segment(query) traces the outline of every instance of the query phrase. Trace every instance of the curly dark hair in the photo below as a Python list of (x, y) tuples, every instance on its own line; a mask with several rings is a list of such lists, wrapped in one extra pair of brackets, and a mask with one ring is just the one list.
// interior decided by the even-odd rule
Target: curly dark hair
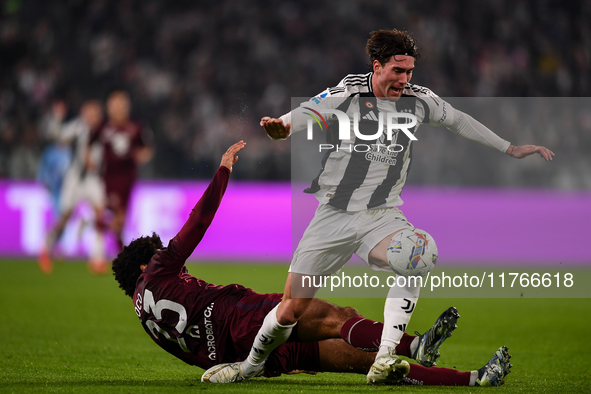
[(413, 56), (417, 61), (420, 57), (420, 53), (418, 52), (417, 41), (412, 34), (406, 31), (402, 31), (395, 29), (390, 30), (379, 30), (370, 32), (371, 36), (368, 40), (365, 49), (370, 58), (371, 62), (369, 65), (372, 70), (373, 61), (378, 60), (383, 66), (392, 56), (399, 55)]
[(119, 284), (119, 287), (124, 290), (125, 294), (133, 298), (133, 294), (136, 286), (137, 281), (142, 272), (140, 266), (143, 264), (148, 264), (150, 260), (157, 250), (162, 248), (163, 246), (160, 236), (153, 232), (151, 236), (145, 236), (134, 240), (121, 251), (112, 263), (112, 268), (115, 278)]

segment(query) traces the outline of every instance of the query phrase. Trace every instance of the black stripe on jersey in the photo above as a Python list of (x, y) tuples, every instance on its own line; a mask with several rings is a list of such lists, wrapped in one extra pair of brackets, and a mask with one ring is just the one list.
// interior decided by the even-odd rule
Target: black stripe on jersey
[(362, 86), (366, 87), (367, 86), (365, 82), (356, 82), (354, 83), (348, 83), (347, 86)]
[(367, 79), (365, 75), (361, 75), (357, 76), (348, 76), (344, 78), (343, 82), (347, 85), (351, 85), (355, 83), (367, 84)]
[[(420, 101), (423, 106), (424, 110), (424, 117), (422, 121), (420, 122), (424, 124), (429, 123), (430, 119), (430, 109), (425, 100), (422, 99), (413, 95), (403, 94), (402, 93), (401, 97), (409, 98), (413, 98), (416, 100)], [(413, 107), (412, 114), (413, 112), (414, 115), (415, 111)], [(416, 103), (415, 106), (416, 108)]]
[[(385, 204), (388, 197), (393, 188), (401, 177), (404, 161), (400, 157), (394, 166), (390, 166), (386, 175), (386, 177), (378, 187), (374, 191), (367, 206), (368, 209), (374, 208), (379, 206)], [(415, 100), (408, 99), (398, 101), (397, 106), (397, 110), (404, 112), (409, 111), (414, 114), (415, 112), (417, 98), (413, 96), (406, 96), (409, 97), (414, 97)], [(396, 143), (405, 146), (409, 149), (409, 155), (408, 159), (412, 162), (412, 143), (405, 133), (399, 132)], [(414, 134), (418, 126), (417, 124), (411, 131)], [(410, 170), (410, 162), (407, 171)]]
[(330, 94), (333, 95), (331, 94), (341, 93), (345, 91), (345, 88), (330, 88), (329, 91)]
[[(333, 148), (326, 152), (322, 160), (321, 165), (321, 169), (316, 178), (312, 182), (310, 187), (304, 190), (305, 193), (313, 194), (320, 190), (319, 181), (320, 176), (324, 171), (326, 163), (331, 153), (335, 151), (337, 146), (341, 147), (340, 146), (341, 142), (342, 142), (339, 138), (339, 133), (338, 126), (334, 125), (337, 127), (330, 127), (326, 135), (326, 143), (333, 145)], [(341, 111), (346, 112), (350, 104), (352, 99), (356, 94), (349, 97), (340, 105), (336, 109)]]
[[(372, 161), (366, 159), (366, 152), (358, 152), (354, 150), (351, 154), (351, 156), (341, 180), (328, 204), (336, 208), (346, 210), (354, 192), (362, 185), (366, 178)], [(364, 135), (368, 129), (377, 126), (377, 122), (365, 120), (362, 118), (369, 113), (370, 109), (365, 106), (359, 106), (360, 115), (359, 128)], [(370, 93), (360, 93), (359, 97), (365, 97), (374, 103), (373, 108), (378, 107), (375, 97)], [(379, 140), (368, 141), (355, 137), (354, 145), (361, 144), (368, 144), (366, 145), (376, 144)]]
[(352, 83), (356, 83), (358, 82), (362, 83), (366, 83), (366, 78), (364, 77), (357, 77), (353, 78), (345, 78), (344, 81), (345, 85), (348, 85)]
[(370, 92), (373, 92), (372, 84), (372, 80), (373, 72), (372, 72), (368, 74), (367, 79), (367, 83)]
[(366, 75), (364, 74), (349, 74), (351, 75), (347, 75), (344, 79), (344, 81), (353, 80), (355, 79), (366, 80)]
[[(379, 206), (385, 204), (388, 197), (393, 188), (401, 177), (404, 160), (401, 158), (397, 160), (395, 165), (389, 167), (386, 177), (371, 195), (369, 203), (367, 205), (368, 210)], [(410, 150), (408, 159), (411, 160), (412, 150), (412, 145), (405, 133), (401, 133), (398, 139), (404, 138), (404, 141), (398, 141), (396, 142), (406, 147)]]
[[(371, 162), (365, 158), (365, 152), (360, 152), (352, 151), (350, 159), (341, 181), (337, 187), (333, 197), (329, 200), (328, 204), (339, 209), (346, 210), (353, 193), (362, 185), (368, 173)], [(354, 144), (369, 144), (369, 141), (362, 140), (357, 137), (355, 140)], [(378, 141), (373, 141), (372, 144), (374, 144)]]

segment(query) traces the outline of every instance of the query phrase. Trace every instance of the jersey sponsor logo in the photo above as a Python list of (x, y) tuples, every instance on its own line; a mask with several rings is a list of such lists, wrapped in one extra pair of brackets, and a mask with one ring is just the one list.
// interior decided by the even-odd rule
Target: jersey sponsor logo
[(365, 158), (370, 161), (383, 164), (390, 166), (394, 166), (397, 161), (396, 157), (399, 152), (403, 150), (402, 146), (397, 144), (388, 146), (381, 144), (375, 144), (371, 145), (372, 150), (366, 153)]
[(367, 152), (365, 156), (366, 160), (387, 165), (390, 166), (394, 166), (398, 160), (382, 154), (371, 152)]
[(213, 361), (215, 361), (217, 357), (216, 350), (216, 340), (213, 328), (213, 324), (211, 318), (214, 305), (214, 301), (204, 310), (204, 325), (206, 337), (207, 344), (208, 358)]

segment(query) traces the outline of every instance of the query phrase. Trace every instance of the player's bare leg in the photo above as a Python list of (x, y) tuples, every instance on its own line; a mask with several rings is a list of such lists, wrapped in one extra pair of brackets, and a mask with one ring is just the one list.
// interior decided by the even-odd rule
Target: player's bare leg
[(122, 250), (124, 245), (122, 238), (122, 233), (124, 225), (125, 220), (126, 212), (125, 208), (121, 207), (114, 208), (114, 214), (113, 219), (111, 225), (112, 230), (115, 235), (117, 243), (119, 250)]
[(313, 300), (317, 289), (298, 285), (294, 290), (293, 282), (299, 284), (303, 283), (301, 279), (303, 275), (289, 273), (286, 281), (282, 301), (277, 310), (277, 321), (283, 325), (295, 324), (306, 311), (309, 307)]
[[(415, 307), (420, 291), (420, 287), (401, 287), (395, 286), (390, 289), (388, 296), (385, 302), (384, 313), (384, 326), (380, 346), (374, 363), (368, 375), (368, 382), (379, 383), (387, 380), (385, 375), (388, 371), (387, 366), (398, 360), (395, 350), (398, 345), (409, 322)], [(386, 237), (381, 241), (370, 251), (369, 256), (370, 263), (383, 267), (389, 267), (387, 252), (387, 248), (392, 238), (397, 232), (394, 232)]]
[(375, 358), (376, 352), (367, 352), (353, 347), (345, 342), (341, 339), (331, 339), (319, 342), (319, 350), (320, 372), (350, 372), (362, 374), (366, 374), (369, 370)]
[(104, 209), (99, 206), (94, 206), (95, 218), (95, 238), (88, 263), (88, 268), (91, 273), (96, 274), (105, 274), (109, 272), (109, 266), (106, 257), (104, 237), (106, 226), (103, 221)]
[(359, 316), (359, 312), (355, 308), (349, 307), (342, 307), (324, 300), (312, 299), (307, 309), (298, 321), (297, 329), (298, 339), (303, 342), (311, 342), (334, 338), (340, 338), (343, 325), (352, 317)]
[(59, 217), (58, 221), (48, 234), (46, 239), (45, 244), (41, 251), (39, 255), (38, 262), (40, 269), (46, 274), (50, 274), (53, 269), (53, 263), (51, 257), (51, 255), (53, 248), (60, 238), (70, 217), (71, 217), (72, 211), (68, 211), (63, 214)]

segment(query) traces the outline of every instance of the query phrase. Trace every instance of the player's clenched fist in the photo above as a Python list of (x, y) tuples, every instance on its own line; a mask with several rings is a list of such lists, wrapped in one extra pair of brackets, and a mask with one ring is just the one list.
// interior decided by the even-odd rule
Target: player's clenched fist
[(237, 162), (238, 158), (235, 154), (244, 148), (246, 143), (242, 140), (229, 147), (222, 157), (221, 164), (219, 165), (227, 167), (232, 173), (232, 166)]
[(282, 120), (274, 118), (266, 117), (262, 117), (260, 124), (262, 126), (269, 137), (274, 140), (280, 140), (288, 138), (291, 132), (291, 124), (284, 125)]

